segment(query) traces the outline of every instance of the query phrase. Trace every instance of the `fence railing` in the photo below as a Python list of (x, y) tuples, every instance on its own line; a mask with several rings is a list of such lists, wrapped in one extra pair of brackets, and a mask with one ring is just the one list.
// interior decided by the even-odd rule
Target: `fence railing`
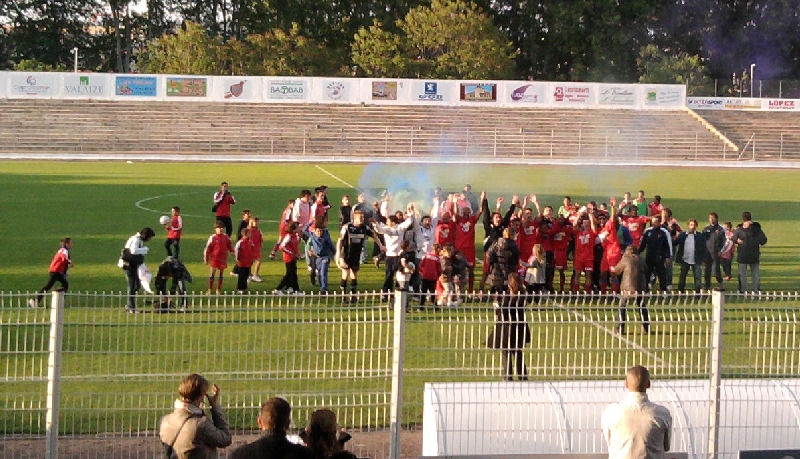
[[(57, 421), (57, 449), (63, 456), (108, 457), (110, 451), (131, 451), (131, 457), (151, 457), (158, 452), (156, 433), (159, 418), (170, 409), (180, 379), (191, 371), (203, 374), (222, 388), (224, 410), (235, 432), (253, 431), (259, 403), (271, 396), (284, 396), (292, 403), (295, 427), (303, 426), (313, 410), (324, 405), (337, 411), (342, 426), (364, 432), (391, 432), (393, 442), (422, 425), (424, 383), (501, 381), (504, 377), (500, 352), (487, 346), (487, 338), (496, 323), (492, 297), (481, 295), (467, 298), (456, 307), (435, 308), (430, 298), (420, 310), (420, 296), (400, 291), (389, 297), (380, 293), (361, 293), (355, 296), (188, 295), (186, 312), (126, 314), (124, 293), (71, 293), (54, 295), (54, 305), (63, 300), (64, 308), (28, 309), (29, 294), (0, 293), (0, 433), (4, 457), (42, 457), (46, 454), (48, 426)], [(531, 340), (522, 351), (531, 382), (596, 380), (621, 381), (627, 368), (638, 363), (650, 368), (655, 380), (711, 379), (715, 373), (724, 378), (788, 378), (800, 373), (800, 297), (797, 293), (726, 294), (725, 318), (715, 321), (722, 331), (716, 336), (711, 294), (675, 294), (646, 296), (650, 330), (644, 334), (639, 306), (628, 306), (626, 333), (614, 333), (620, 317), (619, 300), (615, 295), (583, 294), (547, 295), (530, 299), (525, 312)], [(53, 342), (50, 338), (57, 310), (62, 321), (60, 368), (53, 372)], [(114, 437), (95, 452), (85, 450), (99, 434)], [(388, 450), (361, 450), (361, 454), (380, 459), (391, 456)], [(719, 457), (731, 457), (734, 452), (720, 447)], [(52, 391), (59, 393), (58, 406), (52, 406)], [(402, 341), (396, 340), (397, 324), (401, 323)], [(757, 437), (765, 432), (758, 430), (747, 433)]]

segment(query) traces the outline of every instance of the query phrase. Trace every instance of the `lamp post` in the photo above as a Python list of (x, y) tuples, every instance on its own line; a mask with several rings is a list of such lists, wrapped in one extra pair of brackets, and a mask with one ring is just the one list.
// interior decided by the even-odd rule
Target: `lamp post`
[(754, 70), (756, 66), (756, 64), (755, 63), (751, 63), (750, 68), (750, 97), (754, 97), (753, 89), (754, 75)]
[(74, 56), (74, 72), (78, 73), (78, 49), (77, 47), (73, 47), (71, 51), (71, 52)]

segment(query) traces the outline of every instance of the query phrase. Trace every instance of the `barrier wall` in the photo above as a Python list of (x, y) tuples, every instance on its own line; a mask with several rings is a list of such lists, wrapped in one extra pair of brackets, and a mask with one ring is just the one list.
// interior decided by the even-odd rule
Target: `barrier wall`
[(704, 110), (746, 110), (769, 111), (800, 111), (800, 99), (753, 98), (717, 97), (688, 97), (686, 104), (688, 108)]
[(685, 106), (686, 88), (682, 85), (586, 83), (492, 80), (473, 81), (353, 78), (258, 76), (198, 76), (80, 73), (0, 72), (0, 98), (15, 98), (190, 101), (273, 103), (329, 103), (383, 105), (430, 105), (461, 106), (478, 105), (574, 108), (678, 109)]

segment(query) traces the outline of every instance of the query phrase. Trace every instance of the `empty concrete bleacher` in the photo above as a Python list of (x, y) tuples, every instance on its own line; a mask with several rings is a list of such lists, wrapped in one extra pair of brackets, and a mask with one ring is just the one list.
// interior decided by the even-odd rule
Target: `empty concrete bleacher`
[(713, 125), (723, 134), (738, 146), (742, 159), (770, 160), (774, 161), (793, 160), (800, 159), (800, 112), (750, 111), (720, 110), (697, 110), (696, 112)]
[(221, 103), (6, 99), (0, 101), (0, 153), (39, 154), (82, 154), (87, 156), (116, 153), (172, 155), (227, 154), (276, 157), (314, 155), (360, 158), (384, 157), (514, 158), (592, 160), (718, 160), (735, 158), (737, 154), (687, 111), (590, 110), (492, 107), (377, 106), (310, 104), (263, 104)]

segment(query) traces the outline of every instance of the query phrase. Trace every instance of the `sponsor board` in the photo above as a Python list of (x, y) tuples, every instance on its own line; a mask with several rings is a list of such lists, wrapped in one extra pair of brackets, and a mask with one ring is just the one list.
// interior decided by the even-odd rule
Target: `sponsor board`
[(176, 77), (166, 77), (166, 95), (169, 97), (207, 97), (208, 84), (206, 78)]
[(644, 105), (653, 107), (676, 106), (682, 105), (684, 101), (684, 92), (680, 89), (666, 86), (657, 88), (649, 87), (645, 88), (644, 93)]
[(371, 87), (372, 100), (397, 100), (398, 85), (398, 81), (373, 81)]
[(636, 102), (634, 86), (626, 85), (612, 85), (614, 86), (600, 85), (598, 93), (598, 103), (601, 105), (624, 106), (634, 106)]
[(798, 110), (798, 100), (790, 99), (768, 99), (765, 105), (767, 110), (793, 111)]
[(422, 93), (416, 94), (417, 100), (425, 102), (440, 102), (444, 101), (444, 96), (440, 93), (439, 84), (438, 82), (426, 81), (423, 85), (423, 89)]
[(528, 103), (541, 104), (545, 103), (547, 99), (546, 96), (547, 88), (546, 84), (540, 84), (533, 83), (529, 84), (521, 84), (523, 85), (512, 86), (513, 89), (508, 93), (508, 100), (514, 103)]
[(590, 85), (571, 85), (555, 84), (553, 87), (553, 103), (556, 105), (578, 105), (587, 106), (591, 104), (592, 91)]
[(55, 77), (53, 74), (39, 73), (18, 73), (11, 76), (10, 96), (32, 96), (41, 97), (56, 96), (56, 91)]
[(725, 108), (724, 100), (721, 98), (699, 97), (688, 97), (687, 100), (687, 107), (692, 109), (711, 110), (721, 110)]
[(336, 80), (332, 80), (325, 83), (324, 86), (323, 95), (324, 99), (333, 101), (346, 100), (347, 98), (347, 85), (342, 81)]
[(103, 75), (87, 74), (85, 75), (64, 75), (62, 90), (65, 97), (87, 97), (92, 98), (108, 96), (107, 78)]
[(302, 100), (307, 98), (308, 90), (304, 80), (295, 80), (288, 79), (284, 80), (270, 80), (267, 90), (268, 99), (287, 100)]
[(127, 97), (157, 97), (157, 77), (131, 76), (117, 76), (115, 80), (115, 95)]
[(472, 102), (474, 101), (481, 102), (495, 102), (497, 99), (497, 87), (496, 83), (460, 83), (460, 100)]
[(237, 82), (226, 81), (223, 87), (223, 99), (249, 99), (245, 95), (245, 86), (248, 80), (240, 80)]

